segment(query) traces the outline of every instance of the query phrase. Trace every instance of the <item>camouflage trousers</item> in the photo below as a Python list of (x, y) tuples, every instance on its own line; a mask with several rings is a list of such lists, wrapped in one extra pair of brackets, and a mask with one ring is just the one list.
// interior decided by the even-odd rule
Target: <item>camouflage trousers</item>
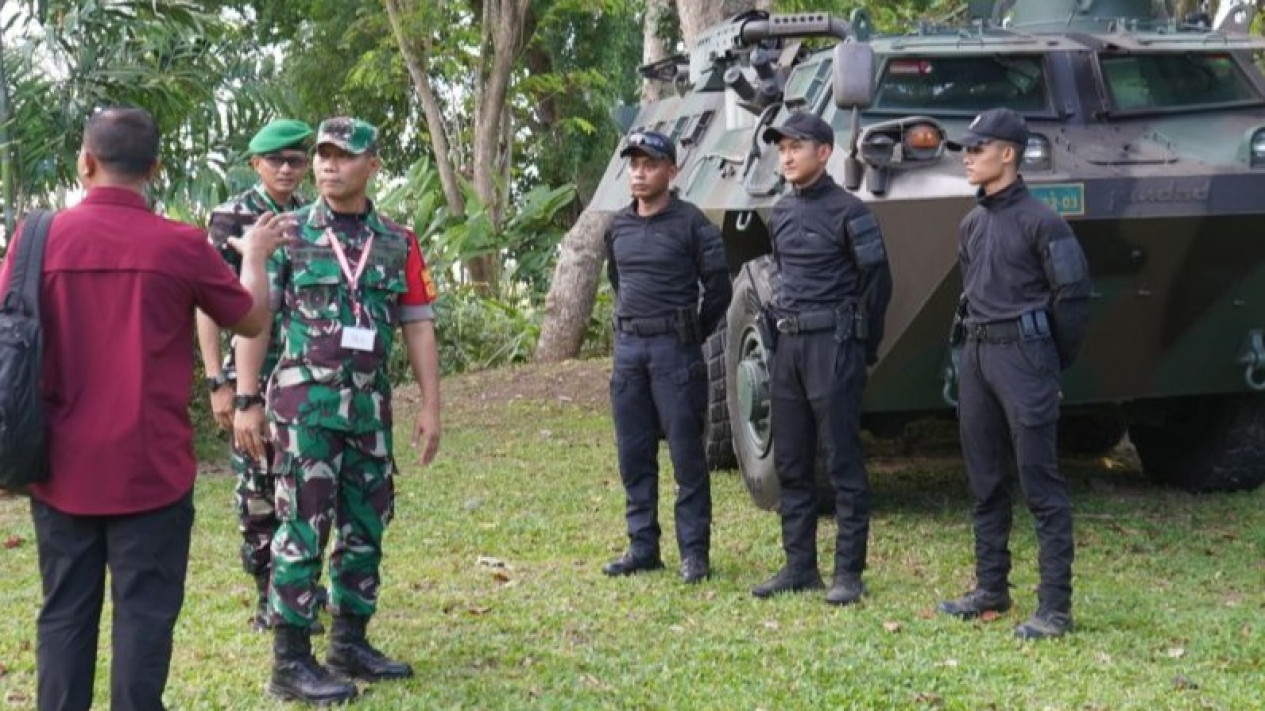
[(323, 553), (333, 530), (337, 533), (329, 558), (331, 614), (367, 616), (375, 613), (379, 588), (382, 537), (394, 510), (394, 465), (390, 430), (359, 434), (286, 423), (273, 423), (274, 469), (276, 476), (276, 509), (279, 525), (272, 542), (272, 575), (269, 596), (273, 622), (308, 627), (317, 615), (317, 582), (321, 573)]
[[(278, 525), (275, 509), (275, 478), (266, 466), (250, 457), (235, 446), (230, 446), (230, 464), (237, 478), (234, 498), (239, 530), (242, 536), (241, 557), (244, 570), (253, 576), (265, 574), (269, 571), (271, 563), (271, 546), (274, 533)], [(272, 461), (273, 451), (269, 444), (267, 460)]]

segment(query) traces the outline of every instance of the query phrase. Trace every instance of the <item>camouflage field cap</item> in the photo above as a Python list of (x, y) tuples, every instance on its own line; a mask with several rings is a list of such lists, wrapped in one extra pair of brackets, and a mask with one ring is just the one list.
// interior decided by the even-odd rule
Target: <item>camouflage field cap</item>
[(367, 152), (376, 152), (378, 145), (378, 131), (376, 127), (366, 121), (349, 117), (334, 117), (322, 121), (319, 127), (316, 144), (332, 144), (351, 154), (361, 154)]

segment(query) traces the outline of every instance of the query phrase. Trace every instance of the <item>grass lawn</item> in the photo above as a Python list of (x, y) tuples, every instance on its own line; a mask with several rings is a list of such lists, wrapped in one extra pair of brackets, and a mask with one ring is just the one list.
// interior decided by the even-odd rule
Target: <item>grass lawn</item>
[[(961, 461), (943, 448), (876, 446), (870, 463), (875, 495), (867, 599), (859, 606), (834, 610), (813, 593), (760, 602), (747, 591), (782, 564), (777, 518), (752, 506), (736, 473), (714, 475), (713, 581), (689, 588), (676, 578), (669, 480), (665, 474), (660, 510), (669, 571), (620, 580), (605, 579), (598, 567), (623, 549), (622, 492), (615, 464), (612, 430), (599, 393), (585, 399), (562, 394), (567, 383), (601, 383), (603, 362), (548, 377), (530, 369), (447, 380), (445, 433), (439, 461), (420, 471), (407, 444), (400, 449), (397, 518), (387, 533), (381, 608), (370, 635), (384, 650), (414, 663), (415, 679), (364, 687), (357, 706), (366, 709), (889, 709), (1255, 709), (1265, 707), (1265, 493), (1193, 496), (1149, 486), (1128, 457), (1065, 462), (1077, 510), (1076, 632), (1063, 641), (1020, 643), (1011, 628), (1034, 609), (1035, 556), (1031, 517), (1018, 510), (1014, 537), (1016, 610), (992, 622), (963, 623), (931, 614), (936, 602), (970, 586), (972, 559), (968, 498)], [(167, 700), (172, 709), (284, 709), (263, 695), (270, 662), (270, 639), (246, 628), (253, 588), (239, 567), (229, 477), (207, 474), (197, 484), (198, 513), (185, 609), (179, 624)], [(0, 500), (0, 657), (0, 708), (34, 709), (34, 620), (40, 601), (35, 545), (24, 500)], [(829, 576), (834, 525), (824, 520), (819, 531), (824, 573)], [(105, 707), (109, 651), (103, 650), (96, 683), (98, 705)], [(536, 391), (505, 393), (516, 382), (535, 382)]]

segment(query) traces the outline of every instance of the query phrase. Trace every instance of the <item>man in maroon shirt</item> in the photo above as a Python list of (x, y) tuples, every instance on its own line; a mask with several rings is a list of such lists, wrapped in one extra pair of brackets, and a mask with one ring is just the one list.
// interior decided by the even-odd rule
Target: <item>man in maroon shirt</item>
[[(158, 169), (158, 131), (152, 117), (144, 110), (116, 108), (98, 112), (88, 121), (78, 161), (79, 180), (87, 192), (81, 204), (56, 214), (48, 237), (41, 286), (41, 321), (45, 342), (42, 390), (48, 421), (51, 477), (30, 490), (45, 600), (38, 619), (38, 706), (42, 711), (90, 708), (106, 569), (110, 569), (113, 610), (111, 708), (159, 710), (170, 664), (173, 630), (181, 608), (194, 512), (192, 494), (196, 470), (188, 410), (192, 381), (194, 307), (235, 332), (253, 337), (269, 326), (266, 258), (282, 241), (287, 222), (279, 217), (261, 220), (256, 229), (234, 242), (243, 255), (241, 283), (217, 255), (199, 229), (155, 215), (146, 206), (143, 189)], [(11, 265), (7, 260), (0, 275), (0, 288), (7, 284)]]

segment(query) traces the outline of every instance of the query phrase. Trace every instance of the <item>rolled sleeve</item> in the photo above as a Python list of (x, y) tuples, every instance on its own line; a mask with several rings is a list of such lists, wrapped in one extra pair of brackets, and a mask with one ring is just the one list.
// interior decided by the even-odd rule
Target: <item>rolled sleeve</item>
[(199, 262), (206, 265), (205, 269), (196, 270), (192, 276), (194, 287), (194, 294), (197, 307), (205, 313), (217, 324), (222, 327), (229, 327), (241, 321), (251, 310), (253, 303), (250, 295), (242, 286), (229, 266), (215, 256), (215, 252), (209, 242), (201, 239), (194, 243), (194, 248), (200, 253)]
[(429, 320), (431, 321), (435, 320), (435, 314), (433, 305), (429, 304), (419, 305), (413, 305), (401, 304), (399, 311), (399, 322), (404, 323)]

